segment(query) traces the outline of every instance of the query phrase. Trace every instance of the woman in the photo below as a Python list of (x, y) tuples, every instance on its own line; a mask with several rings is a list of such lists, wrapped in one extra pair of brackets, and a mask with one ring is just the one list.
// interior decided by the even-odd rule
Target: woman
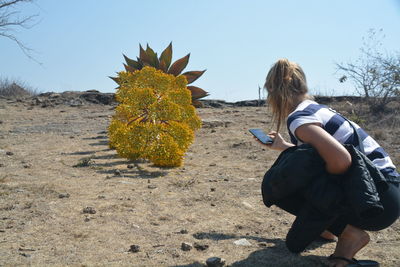
[[(275, 150), (283, 151), (290, 147), (302, 144), (308, 144), (315, 148), (325, 163), (326, 171), (331, 174), (340, 175), (345, 174), (353, 162), (351, 156), (344, 144), (358, 146), (357, 132), (361, 137), (365, 155), (369, 158), (385, 177), (389, 185), (387, 190), (379, 194), (384, 210), (382, 214), (371, 220), (361, 220), (350, 215), (339, 218), (321, 236), (330, 239), (338, 237), (336, 249), (329, 259), (331, 266), (351, 266), (355, 263), (353, 259), (358, 251), (368, 244), (370, 239), (368, 233), (364, 230), (376, 231), (386, 228), (396, 221), (400, 213), (400, 190), (399, 186), (400, 176), (387, 153), (378, 145), (376, 141), (355, 124), (334, 111), (313, 101), (312, 97), (308, 95), (308, 91), (305, 74), (299, 65), (286, 59), (280, 59), (272, 67), (267, 76), (265, 86), (268, 93), (267, 101), (271, 108), (274, 120), (277, 124), (277, 131), (268, 133), (275, 141), (267, 147)], [(295, 215), (299, 205), (293, 202), (275, 203), (281, 208)], [(279, 132), (284, 121), (286, 120), (291, 142), (283, 139)]]

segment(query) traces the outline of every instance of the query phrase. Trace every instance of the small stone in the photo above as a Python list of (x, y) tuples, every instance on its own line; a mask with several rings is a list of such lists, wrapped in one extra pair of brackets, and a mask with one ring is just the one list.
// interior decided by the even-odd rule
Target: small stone
[(134, 168), (134, 165), (130, 164), (126, 166), (128, 167), (126, 168), (130, 169)]
[(148, 185), (148, 188), (151, 189), (155, 189), (158, 187), (155, 185)]
[(24, 164), (23, 167), (26, 168), (31, 168), (31, 164)]
[(206, 263), (208, 267), (220, 267), (224, 266), (226, 262), (225, 259), (218, 257), (211, 257), (206, 260)]
[(140, 251), (140, 246), (138, 245), (131, 245), (129, 250), (127, 251), (129, 252), (136, 253)]
[(212, 192), (215, 192), (216, 190), (216, 188), (210, 188), (211, 193)]
[(115, 170), (114, 173), (115, 176), (121, 176), (121, 171), (119, 170)]
[(86, 207), (83, 209), (83, 213), (90, 214), (96, 214), (96, 210), (92, 207)]
[(225, 265), (226, 261), (225, 259), (218, 257), (211, 257), (206, 260), (206, 263), (208, 267), (221, 267)]
[(184, 234), (188, 234), (188, 231), (185, 229), (183, 229), (179, 231), (181, 232), (179, 233)]
[(60, 193), (58, 197), (61, 198), (68, 198), (71, 196), (67, 193)]
[(210, 164), (208, 165), (210, 166), (216, 166), (216, 163), (212, 163)]
[(88, 218), (87, 216), (84, 220), (84, 222), (89, 222), (90, 220), (89, 216)]
[(103, 195), (99, 195), (98, 198), (99, 199), (105, 199), (107, 197)]
[(183, 242), (181, 245), (181, 249), (184, 251), (190, 251), (193, 247), (193, 245), (189, 243)]
[(14, 155), (14, 153), (10, 151), (8, 151), (7, 150), (6, 155), (10, 156)]
[(202, 251), (203, 251), (209, 248), (210, 247), (206, 244), (194, 243), (193, 247), (197, 249), (195, 250)]
[(241, 239), (234, 241), (234, 244), (238, 246), (249, 246), (253, 245), (246, 239), (245, 238)]

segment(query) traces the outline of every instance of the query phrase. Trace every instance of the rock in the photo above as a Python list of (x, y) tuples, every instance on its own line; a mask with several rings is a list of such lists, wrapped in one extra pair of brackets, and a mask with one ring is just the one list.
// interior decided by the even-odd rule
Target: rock
[(206, 260), (206, 265), (209, 267), (221, 267), (225, 265), (226, 261), (225, 259), (218, 257), (211, 257)]
[(181, 245), (181, 249), (184, 251), (190, 251), (193, 247), (193, 245), (189, 243), (183, 242)]
[(60, 193), (58, 197), (61, 198), (68, 198), (71, 196), (67, 193)]
[(210, 247), (206, 244), (194, 243), (193, 247), (197, 249), (195, 250), (202, 251), (203, 251), (209, 248)]
[(188, 231), (186, 229), (182, 229), (182, 231), (181, 229), (179, 233), (184, 234), (188, 234)]
[(129, 250), (128, 251), (128, 252), (135, 253), (139, 252), (140, 250), (140, 246), (138, 245), (131, 245)]
[(114, 173), (115, 176), (121, 176), (121, 171), (119, 170), (115, 170)]
[(130, 169), (134, 168), (134, 165), (130, 164), (126, 166), (128, 167), (126, 168)]
[(85, 207), (82, 212), (86, 214), (96, 214), (96, 210), (92, 207)]
[(155, 185), (148, 185), (148, 188), (151, 189), (155, 189), (158, 187)]
[(249, 246), (253, 245), (246, 239), (245, 238), (241, 239), (234, 241), (234, 244), (238, 246)]
[(10, 151), (8, 151), (7, 150), (6, 155), (10, 156), (14, 155), (14, 153)]

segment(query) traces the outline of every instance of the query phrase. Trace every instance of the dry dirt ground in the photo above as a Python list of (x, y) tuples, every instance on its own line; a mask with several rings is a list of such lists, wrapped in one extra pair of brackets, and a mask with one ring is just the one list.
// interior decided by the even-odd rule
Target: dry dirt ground
[[(260, 185), (264, 174), (279, 153), (267, 150), (254, 141), (246, 130), (251, 127), (261, 127), (268, 130), (270, 120), (264, 107), (200, 108), (198, 112), (204, 122), (204, 127), (197, 132), (195, 141), (187, 153), (184, 167), (169, 169), (158, 168), (145, 161), (132, 162), (118, 157), (115, 151), (108, 148), (106, 129), (113, 111), (111, 105), (89, 105), (73, 107), (62, 105), (46, 108), (0, 99), (0, 266), (203, 266), (209, 257), (223, 257), (229, 266), (326, 266), (325, 258), (332, 253), (336, 243), (314, 242), (306, 251), (297, 256), (288, 252), (283, 241), (294, 217), (274, 207), (268, 208), (263, 205), (260, 190)], [(357, 257), (378, 260), (382, 266), (400, 266), (400, 223), (396, 222), (393, 226), (377, 233), (371, 233), (371, 242)], [(399, 164), (399, 140), (387, 147), (388, 152), (395, 154), (394, 161)], [(191, 250), (186, 251), (181, 248), (185, 241)], [(238, 246), (236, 240), (248, 241)]]

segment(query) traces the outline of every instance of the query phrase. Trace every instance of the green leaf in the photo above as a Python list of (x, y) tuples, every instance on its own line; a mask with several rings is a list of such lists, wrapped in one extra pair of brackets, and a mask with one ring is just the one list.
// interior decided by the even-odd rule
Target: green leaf
[(129, 58), (123, 54), (125, 60), (128, 66), (129, 66), (137, 70), (139, 70), (143, 67), (141, 63), (132, 59)]
[(191, 91), (192, 96), (192, 100), (199, 99), (205, 97), (209, 95), (209, 93), (198, 87), (194, 86), (187, 86), (187, 89)]
[(158, 68), (159, 64), (159, 62), (158, 58), (157, 53), (155, 53), (153, 49), (149, 47), (149, 46), (147, 43), (146, 52), (150, 60), (152, 65), (150, 66), (157, 68)]
[(185, 76), (188, 82), (188, 84), (192, 83), (193, 82), (199, 78), (206, 70), (202, 71), (189, 71), (182, 74), (184, 76)]
[(189, 60), (190, 54), (189, 52), (189, 54), (174, 62), (171, 66), (168, 71), (168, 73), (173, 75), (178, 76), (183, 70), (187, 65)]
[(163, 69), (166, 73), (170, 66), (172, 59), (172, 41), (168, 46), (162, 53), (159, 60), (160, 62), (160, 67), (162, 63), (164, 68), (165, 65), (165, 69)]
[(152, 66), (151, 64), (151, 60), (149, 56), (145, 50), (144, 50), (140, 44), (139, 43), (140, 49), (139, 58), (143, 65)]

